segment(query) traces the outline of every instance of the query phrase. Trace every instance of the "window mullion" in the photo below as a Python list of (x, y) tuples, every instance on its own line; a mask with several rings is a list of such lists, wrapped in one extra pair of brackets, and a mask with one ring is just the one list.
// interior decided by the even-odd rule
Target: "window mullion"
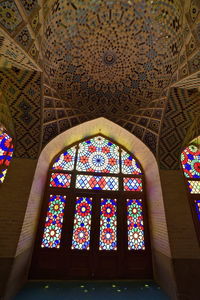
[(119, 162), (120, 166), (119, 181), (119, 191), (123, 191), (123, 181), (122, 166), (122, 160), (121, 156), (122, 150), (123, 149), (119, 148)]
[(76, 147), (76, 150), (74, 164), (74, 170), (72, 171), (71, 184), (71, 189), (75, 190), (76, 177), (77, 171), (76, 172), (76, 167), (78, 156), (78, 145), (74, 146)]

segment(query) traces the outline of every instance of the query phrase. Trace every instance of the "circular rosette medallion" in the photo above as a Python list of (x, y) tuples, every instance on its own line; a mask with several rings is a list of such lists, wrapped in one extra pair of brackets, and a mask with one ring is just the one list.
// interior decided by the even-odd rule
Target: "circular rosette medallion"
[(105, 169), (107, 168), (108, 164), (108, 159), (107, 155), (101, 152), (95, 152), (91, 154), (89, 158), (89, 163), (91, 168), (95, 170), (100, 172)]
[(59, 242), (61, 234), (61, 233), (60, 229), (54, 226), (55, 225), (51, 225), (47, 227), (46, 227), (44, 232), (43, 239), (44, 244), (48, 244), (48, 247), (52, 248), (57, 247), (55, 248), (59, 248)]
[(139, 249), (143, 249), (144, 245), (143, 247), (144, 238), (143, 231), (136, 229), (138, 228), (133, 228), (129, 233), (129, 239), (128, 243), (129, 245), (129, 249), (135, 249), (135, 250)]
[(200, 178), (200, 161), (199, 159), (195, 159), (191, 162), (192, 172), (195, 178)]
[(105, 204), (102, 208), (102, 213), (104, 217), (108, 218), (112, 218), (114, 216), (115, 212), (115, 208), (112, 204), (108, 203), (109, 204)]
[(114, 230), (110, 228), (107, 228), (103, 230), (102, 235), (102, 242), (106, 245), (112, 245), (115, 241), (115, 234)]
[(60, 204), (60, 200), (55, 200), (51, 202), (49, 206), (49, 208), (50, 212), (54, 215), (62, 214), (63, 212), (63, 206), (61, 202)]
[(86, 202), (81, 202), (77, 207), (77, 211), (79, 215), (83, 217), (87, 216), (90, 212), (90, 207), (88, 203)]
[(81, 246), (81, 249), (87, 249), (89, 244), (88, 242), (89, 236), (88, 230), (84, 227), (78, 227), (75, 232), (74, 234), (74, 238), (75, 242), (76, 243)]

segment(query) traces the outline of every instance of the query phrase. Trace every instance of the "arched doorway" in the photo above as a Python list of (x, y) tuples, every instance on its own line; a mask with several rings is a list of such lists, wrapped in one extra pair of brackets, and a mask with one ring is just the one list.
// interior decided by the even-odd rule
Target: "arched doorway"
[(98, 135), (78, 142), (63, 150), (53, 161), (49, 170), (45, 198), (42, 209), (30, 273), (32, 278), (50, 278), (54, 279), (83, 278), (150, 278), (152, 269), (145, 197), (145, 185), (144, 172), (134, 156), (121, 146), (102, 135)]

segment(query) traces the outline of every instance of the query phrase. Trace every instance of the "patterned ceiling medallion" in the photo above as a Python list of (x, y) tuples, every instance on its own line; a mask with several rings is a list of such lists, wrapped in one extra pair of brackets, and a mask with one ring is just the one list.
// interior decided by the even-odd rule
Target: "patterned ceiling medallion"
[(114, 53), (110, 52), (106, 52), (105, 54), (104, 52), (103, 58), (103, 62), (107, 65), (111, 65), (115, 63), (117, 58), (116, 59), (116, 55)]
[(45, 21), (44, 28), (45, 33), (42, 43), (42, 50), (44, 57), (44, 67), (53, 88), (59, 92), (60, 96), (72, 105), (93, 116), (111, 115), (112, 105), (115, 104), (117, 114), (127, 110), (136, 111), (139, 107), (144, 107), (153, 99), (158, 99), (162, 90), (170, 84), (172, 74), (178, 69), (178, 57), (182, 44), (182, 18), (179, 0), (174, 0), (173, 3), (167, 0), (159, 1), (145, 1), (141, 0), (135, 1), (95, 1), (91, 0), (87, 1), (75, 1), (54, 0)]

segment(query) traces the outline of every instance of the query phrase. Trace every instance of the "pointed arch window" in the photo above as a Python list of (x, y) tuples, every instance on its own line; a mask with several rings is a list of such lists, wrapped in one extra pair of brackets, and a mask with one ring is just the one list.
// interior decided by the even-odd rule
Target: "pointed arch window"
[(2, 184), (4, 182), (8, 168), (10, 164), (13, 154), (14, 147), (13, 146), (13, 141), (12, 139), (3, 127), (0, 127), (0, 184)]
[(117, 253), (127, 251), (130, 253), (145, 253), (149, 246), (148, 231), (146, 217), (144, 193), (144, 177), (141, 165), (132, 154), (103, 135), (98, 135), (79, 142), (64, 150), (55, 158), (50, 166), (44, 205), (39, 228), (37, 247), (37, 252), (59, 249), (67, 255), (73, 255), (73, 253), (90, 252), (96, 253), (96, 257), (102, 253)]
[(184, 174), (188, 192), (190, 204), (195, 225), (195, 227), (200, 241), (200, 146), (194, 142), (195, 143), (191, 143), (188, 147), (185, 148), (181, 154), (181, 161), (182, 167)]

